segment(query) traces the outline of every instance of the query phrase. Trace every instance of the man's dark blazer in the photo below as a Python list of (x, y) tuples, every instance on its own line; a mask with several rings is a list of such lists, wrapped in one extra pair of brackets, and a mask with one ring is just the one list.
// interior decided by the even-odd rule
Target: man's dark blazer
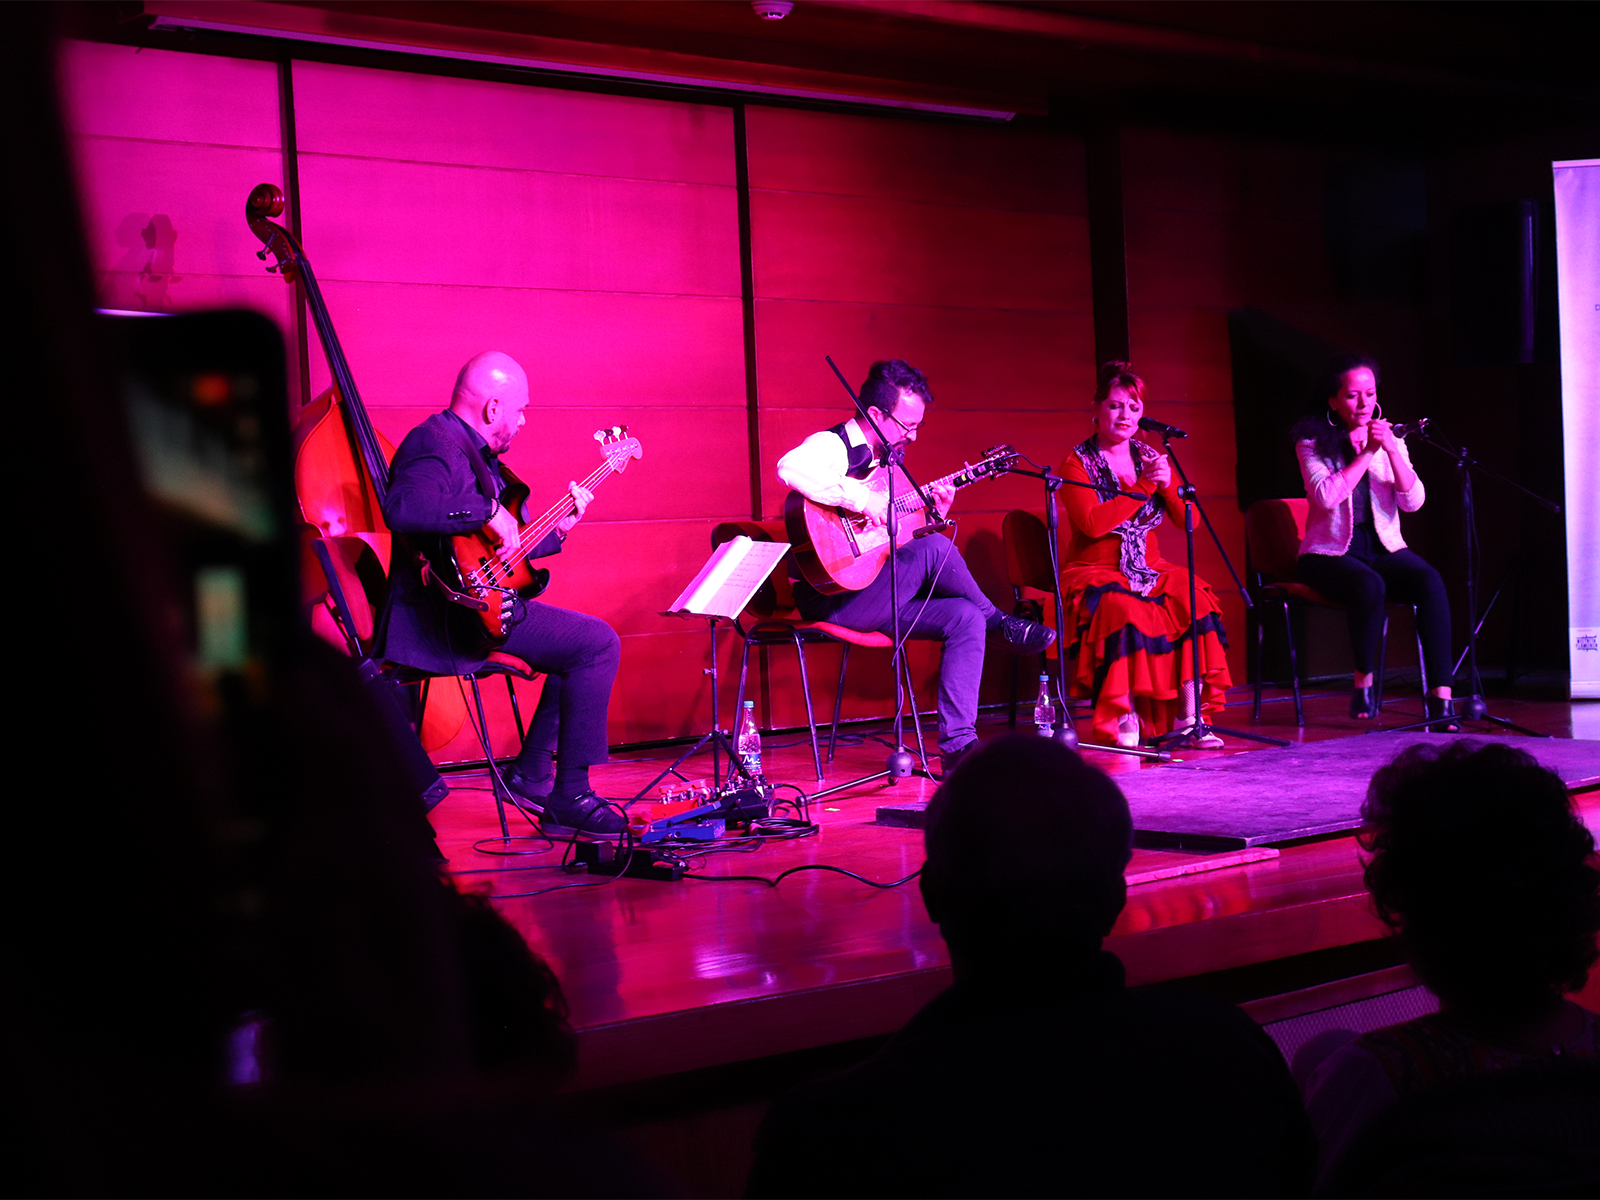
[[(483, 667), (492, 646), (477, 614), (449, 601), (422, 580), (415, 549), (434, 549), (444, 536), (470, 533), (482, 528), (491, 514), (499, 473), (494, 463), (485, 460), (477, 471), (468, 457), (468, 445), (482, 455), (487, 448), (483, 438), (448, 410), (430, 416), (405, 436), (395, 455), (384, 513), (387, 524), (397, 536), (392, 557), (388, 600), (377, 638), (379, 658), (439, 674), (464, 674)], [(562, 539), (552, 530), (529, 557), (540, 558), (559, 552)]]

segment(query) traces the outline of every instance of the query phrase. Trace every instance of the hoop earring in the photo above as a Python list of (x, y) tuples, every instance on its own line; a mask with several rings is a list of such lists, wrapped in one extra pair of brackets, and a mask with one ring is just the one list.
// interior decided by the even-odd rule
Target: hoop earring
[(1342, 426), (1342, 422), (1336, 416), (1331, 409), (1325, 410), (1325, 417), (1328, 423), (1331, 427), (1338, 428)]
[(1374, 420), (1379, 420), (1383, 419), (1383, 415), (1381, 402), (1375, 402)]

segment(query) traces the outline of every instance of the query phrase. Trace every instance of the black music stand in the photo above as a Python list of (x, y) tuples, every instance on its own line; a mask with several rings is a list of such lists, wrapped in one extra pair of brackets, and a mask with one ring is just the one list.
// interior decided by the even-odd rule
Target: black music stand
[[(669, 774), (680, 774), (679, 767), (709, 744), (712, 750), (713, 790), (720, 790), (720, 753), (726, 753), (730, 763), (730, 782), (736, 769), (750, 782), (754, 782), (740, 760), (729, 733), (720, 728), (719, 680), (716, 639), (719, 624), (724, 620), (733, 621), (788, 550), (788, 543), (751, 543), (765, 547), (772, 560), (759, 575), (749, 574), (734, 585), (737, 590), (726, 594), (720, 591), (705, 604), (695, 604), (691, 595), (722, 558), (735, 552), (739, 539), (734, 539), (714, 549), (711, 557), (679, 599), (676, 606), (661, 615), (706, 619), (710, 644), (710, 666), (702, 670), (711, 680), (711, 703), (712, 719), (710, 729), (637, 793), (632, 801), (641, 800)], [(777, 547), (778, 553), (771, 556), (772, 547)]]

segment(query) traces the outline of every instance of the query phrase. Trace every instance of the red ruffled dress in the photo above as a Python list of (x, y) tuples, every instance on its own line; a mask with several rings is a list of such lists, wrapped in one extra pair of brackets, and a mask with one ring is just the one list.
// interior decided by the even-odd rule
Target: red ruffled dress
[[(1092, 740), (1115, 743), (1119, 718), (1128, 712), (1131, 693), (1144, 738), (1170, 731), (1178, 712), (1179, 683), (1192, 677), (1192, 653), (1189, 648), (1189, 572), (1162, 559), (1154, 531), (1165, 513), (1180, 517), (1184, 508), (1175, 481), (1152, 492), (1146, 480), (1124, 490), (1149, 494), (1145, 502), (1113, 494), (1121, 487), (1093, 436), (1066, 456), (1059, 473), (1068, 480), (1093, 483), (1101, 492), (1068, 485), (1060, 493), (1067, 516), (1068, 540), (1062, 554), (1064, 666), (1071, 696), (1095, 698)], [(1216, 596), (1204, 581), (1196, 578), (1203, 712), (1220, 713), (1231, 680), (1226, 657), (1226, 637)], [(1159, 452), (1136, 440), (1129, 447), (1142, 466)]]

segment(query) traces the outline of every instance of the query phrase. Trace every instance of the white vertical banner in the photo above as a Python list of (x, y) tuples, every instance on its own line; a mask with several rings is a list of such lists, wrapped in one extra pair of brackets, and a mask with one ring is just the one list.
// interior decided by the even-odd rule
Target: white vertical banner
[(1600, 699), (1600, 159), (1553, 162), (1556, 227), (1565, 472), (1565, 512), (1569, 590), (1569, 653), (1572, 697)]

